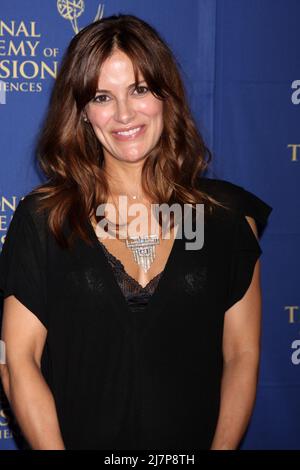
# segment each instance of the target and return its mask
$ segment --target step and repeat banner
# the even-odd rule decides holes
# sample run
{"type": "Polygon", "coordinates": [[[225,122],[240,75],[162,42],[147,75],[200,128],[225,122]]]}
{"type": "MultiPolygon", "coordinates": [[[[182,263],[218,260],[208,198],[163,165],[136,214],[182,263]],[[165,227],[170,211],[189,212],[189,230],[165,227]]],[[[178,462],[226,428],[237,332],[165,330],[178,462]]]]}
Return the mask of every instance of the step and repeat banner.
{"type": "MultiPolygon", "coordinates": [[[[200,131],[213,153],[213,163],[207,176],[231,181],[253,192],[274,208],[260,243],[263,251],[261,259],[261,271],[263,294],[263,316],[261,364],[255,409],[240,449],[300,449],[300,290],[298,285],[300,261],[300,200],[298,196],[300,155],[300,63],[298,50],[300,7],[300,0],[189,0],[184,3],[180,0],[110,0],[100,3],[96,0],[1,0],[0,19],[0,120],[1,138],[0,183],[0,251],[13,214],[19,200],[44,179],[37,171],[34,152],[36,136],[48,104],[49,95],[56,77],[62,55],[71,38],[88,24],[100,18],[119,13],[134,14],[154,26],[173,50],[180,65],[190,105],[200,131]]],[[[28,449],[4,394],[1,389],[0,408],[0,449],[28,449]]],[[[84,407],[77,412],[84,413],[84,407]]]]}

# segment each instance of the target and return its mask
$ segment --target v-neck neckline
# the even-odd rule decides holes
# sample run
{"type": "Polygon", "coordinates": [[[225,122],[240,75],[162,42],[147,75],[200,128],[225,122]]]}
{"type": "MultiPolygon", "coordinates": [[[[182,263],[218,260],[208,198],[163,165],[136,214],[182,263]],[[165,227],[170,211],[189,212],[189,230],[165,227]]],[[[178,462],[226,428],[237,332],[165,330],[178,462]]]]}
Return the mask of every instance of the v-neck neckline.
{"type": "MultiPolygon", "coordinates": [[[[180,262],[178,255],[182,249],[184,242],[183,237],[176,236],[172,245],[172,247],[156,287],[153,293],[150,297],[144,311],[144,333],[146,330],[146,326],[153,318],[157,317],[162,309],[163,305],[167,298],[168,283],[170,280],[170,275],[172,271],[180,262]]],[[[103,277],[107,283],[111,295],[111,299],[115,306],[119,318],[127,330],[133,320],[133,314],[127,300],[118,283],[112,268],[104,252],[95,232],[95,230],[90,219],[88,219],[87,224],[89,232],[93,241],[93,245],[96,250],[95,252],[99,258],[106,273],[103,277]]]]}
{"type": "MultiPolygon", "coordinates": [[[[127,272],[121,260],[114,256],[100,240],[98,240],[98,242],[103,249],[107,254],[114,262],[117,266],[118,265],[123,272],[129,280],[137,286],[140,292],[146,292],[150,285],[158,276],[162,275],[163,271],[163,270],[156,275],[151,279],[148,282],[145,286],[143,286],[133,277],[127,272]]],[[[172,247],[173,249],[173,244],[172,247]]]]}

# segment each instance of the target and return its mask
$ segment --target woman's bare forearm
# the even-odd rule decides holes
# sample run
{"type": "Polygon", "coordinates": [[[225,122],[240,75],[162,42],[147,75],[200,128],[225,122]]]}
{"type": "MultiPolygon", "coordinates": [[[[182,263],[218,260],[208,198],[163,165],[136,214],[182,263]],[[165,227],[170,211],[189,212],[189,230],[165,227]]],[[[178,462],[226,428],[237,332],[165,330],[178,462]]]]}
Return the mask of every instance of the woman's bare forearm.
{"type": "Polygon", "coordinates": [[[238,446],[243,436],[249,422],[255,401],[258,370],[258,356],[250,353],[245,353],[244,355],[230,361],[225,365],[222,378],[221,401],[219,416],[214,438],[211,446],[211,450],[235,450],[238,446]]]}
{"type": "Polygon", "coordinates": [[[30,446],[34,450],[65,450],[58,420],[54,398],[39,368],[35,362],[28,360],[19,365],[17,370],[8,369],[9,373],[9,394],[8,399],[14,414],[24,436],[30,446]]]}

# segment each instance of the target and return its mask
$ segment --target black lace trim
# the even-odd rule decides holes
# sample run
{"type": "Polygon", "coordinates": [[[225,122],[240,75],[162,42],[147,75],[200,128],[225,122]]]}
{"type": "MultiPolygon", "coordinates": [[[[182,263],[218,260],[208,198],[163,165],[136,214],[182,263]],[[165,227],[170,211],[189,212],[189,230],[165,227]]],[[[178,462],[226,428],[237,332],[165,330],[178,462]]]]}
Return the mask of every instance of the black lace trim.
{"type": "Polygon", "coordinates": [[[123,263],[117,258],[109,252],[104,244],[99,241],[101,246],[102,247],[111,267],[112,267],[118,283],[122,291],[129,303],[133,303],[135,299],[139,299],[139,301],[146,305],[147,301],[151,295],[153,295],[163,271],[162,271],[149,281],[145,287],[141,286],[135,279],[126,272],[123,263]]]}

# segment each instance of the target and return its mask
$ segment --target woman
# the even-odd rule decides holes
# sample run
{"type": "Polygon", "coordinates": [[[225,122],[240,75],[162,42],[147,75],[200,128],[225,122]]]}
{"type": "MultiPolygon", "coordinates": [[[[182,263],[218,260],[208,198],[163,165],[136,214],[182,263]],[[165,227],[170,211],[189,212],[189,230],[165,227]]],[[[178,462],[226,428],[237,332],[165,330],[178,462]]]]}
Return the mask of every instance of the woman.
{"type": "Polygon", "coordinates": [[[119,15],[102,19],[88,26],[73,38],[65,54],[53,91],[47,116],[37,148],[40,165],[48,180],[20,201],[9,228],[0,259],[0,286],[5,298],[2,337],[6,344],[7,363],[5,385],[12,409],[32,449],[236,449],[246,428],[254,404],[259,358],[261,299],[258,259],[262,251],[257,241],[272,208],[255,195],[232,183],[203,177],[211,156],[196,128],[188,106],[181,78],[172,52],[154,29],[142,20],[130,15],[119,15]],[[205,204],[205,240],[201,249],[187,250],[185,236],[179,237],[171,217],[171,238],[163,238],[161,218],[154,239],[150,230],[142,232],[147,247],[135,254],[132,233],[125,240],[119,235],[133,220],[130,210],[137,201],[147,208],[143,221],[149,220],[154,204],[205,204]],[[106,212],[98,217],[97,207],[109,202],[123,215],[116,226],[106,212]],[[97,222],[109,220],[115,237],[107,238],[99,234],[97,222]],[[120,195],[126,197],[127,208],[122,213],[120,195]]]}

